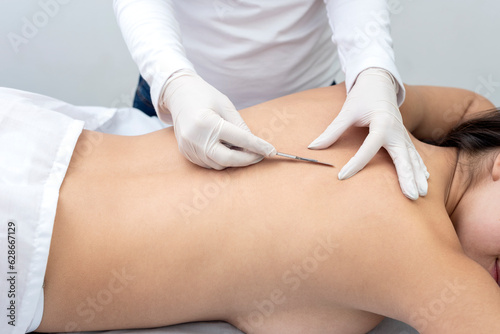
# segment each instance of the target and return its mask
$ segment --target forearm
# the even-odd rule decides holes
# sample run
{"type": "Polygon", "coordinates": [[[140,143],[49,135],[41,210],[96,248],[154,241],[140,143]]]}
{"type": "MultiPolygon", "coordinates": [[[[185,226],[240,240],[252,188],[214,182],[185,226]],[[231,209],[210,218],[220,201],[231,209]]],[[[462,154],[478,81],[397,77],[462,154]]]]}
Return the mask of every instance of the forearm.
{"type": "Polygon", "coordinates": [[[457,88],[425,86],[414,86],[406,85],[406,99],[404,103],[400,108],[406,128],[416,137],[421,140],[436,140],[448,133],[451,129],[476,113],[485,110],[495,107],[492,103],[482,96],[471,91],[457,88]]]}
{"type": "Polygon", "coordinates": [[[388,3],[384,0],[325,0],[329,19],[333,34],[331,39],[338,47],[339,58],[343,69],[346,75],[346,83],[347,93],[352,88],[359,73],[370,67],[377,67],[385,69],[393,75],[400,87],[398,94],[398,105],[404,101],[404,87],[394,61],[394,53],[392,47],[392,38],[390,34],[390,23],[388,3]]]}
{"type": "Polygon", "coordinates": [[[187,59],[181,41],[181,34],[179,26],[174,14],[173,2],[169,0],[114,0],[114,8],[116,17],[126,43],[134,60],[137,64],[141,74],[150,85],[153,104],[157,106],[158,99],[162,88],[167,79],[176,71],[183,69],[193,69],[192,65],[187,59]]]}

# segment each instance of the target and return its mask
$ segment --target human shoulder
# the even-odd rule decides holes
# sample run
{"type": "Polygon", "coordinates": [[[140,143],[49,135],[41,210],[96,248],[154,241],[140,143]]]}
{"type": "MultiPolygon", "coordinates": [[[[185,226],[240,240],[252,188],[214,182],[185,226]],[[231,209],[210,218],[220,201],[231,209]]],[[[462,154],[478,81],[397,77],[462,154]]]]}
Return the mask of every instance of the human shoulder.
{"type": "Polygon", "coordinates": [[[416,216],[408,215],[401,219],[385,218],[378,233],[372,228],[373,237],[364,244],[357,253],[358,263],[352,265],[359,269],[356,287],[351,296],[360,296],[352,307],[387,316],[408,323],[422,333],[483,333],[500,332],[499,323],[500,315],[500,290],[487,271],[464,254],[456,237],[446,228],[439,228],[439,222],[423,215],[416,216]]]}

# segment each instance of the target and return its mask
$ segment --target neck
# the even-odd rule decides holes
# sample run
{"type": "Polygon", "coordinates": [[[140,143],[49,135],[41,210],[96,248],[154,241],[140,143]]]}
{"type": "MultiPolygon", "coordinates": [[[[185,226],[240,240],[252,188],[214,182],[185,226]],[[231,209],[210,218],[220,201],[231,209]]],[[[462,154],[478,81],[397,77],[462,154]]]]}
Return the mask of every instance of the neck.
{"type": "Polygon", "coordinates": [[[451,149],[453,152],[453,157],[454,161],[452,164],[453,168],[453,172],[449,182],[448,190],[446,194],[445,201],[445,205],[449,216],[451,217],[455,211],[455,210],[462,199],[469,185],[469,177],[467,172],[463,168],[459,168],[459,164],[461,157],[461,155],[458,149],[451,149]]]}
{"type": "Polygon", "coordinates": [[[443,195],[443,199],[447,213],[451,216],[460,202],[468,186],[468,176],[463,168],[459,168],[459,160],[461,156],[456,148],[452,148],[438,147],[415,141],[415,145],[420,153],[431,173],[431,177],[429,187],[436,187],[443,195]]]}

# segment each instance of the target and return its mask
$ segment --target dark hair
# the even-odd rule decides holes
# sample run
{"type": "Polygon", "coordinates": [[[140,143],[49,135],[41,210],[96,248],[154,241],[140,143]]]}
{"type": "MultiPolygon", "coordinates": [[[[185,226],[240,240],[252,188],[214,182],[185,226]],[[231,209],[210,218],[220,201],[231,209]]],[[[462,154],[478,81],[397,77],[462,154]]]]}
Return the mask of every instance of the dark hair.
{"type": "Polygon", "coordinates": [[[498,109],[493,109],[482,112],[476,117],[469,120],[455,127],[443,138],[433,144],[444,147],[456,147],[460,151],[472,156],[488,152],[493,149],[500,148],[500,108],[498,109]]]}
{"type": "Polygon", "coordinates": [[[458,149],[458,158],[463,153],[467,159],[458,161],[458,167],[463,168],[467,171],[468,176],[467,181],[468,187],[476,185],[480,179],[481,172],[484,168],[486,162],[485,158],[494,150],[500,148],[500,108],[487,110],[477,114],[476,116],[458,125],[442,138],[431,143],[431,144],[443,147],[454,147],[458,149]]]}

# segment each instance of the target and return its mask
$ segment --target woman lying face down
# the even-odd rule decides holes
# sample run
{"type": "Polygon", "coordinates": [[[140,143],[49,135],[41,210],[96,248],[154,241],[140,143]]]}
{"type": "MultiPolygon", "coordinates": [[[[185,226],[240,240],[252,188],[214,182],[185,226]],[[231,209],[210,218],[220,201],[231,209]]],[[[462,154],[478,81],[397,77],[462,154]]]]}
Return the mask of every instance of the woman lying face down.
{"type": "Polygon", "coordinates": [[[500,111],[495,110],[480,114],[477,118],[465,123],[457,128],[445,138],[441,140],[441,145],[456,147],[460,148],[458,156],[457,171],[456,175],[462,177],[457,182],[462,184],[463,190],[457,193],[449,192],[456,197],[458,202],[454,209],[450,211],[450,216],[464,251],[467,255],[489,271],[492,277],[499,283],[499,274],[498,259],[500,252],[500,208],[497,204],[500,193],[500,159],[499,155],[500,139],[500,111]]]}
{"type": "MultiPolygon", "coordinates": [[[[267,159],[251,167],[218,171],[200,168],[185,160],[178,152],[172,128],[137,137],[96,134],[86,130],[80,136],[60,193],[45,280],[44,313],[39,332],[106,330],[124,328],[147,328],[194,321],[225,320],[247,333],[366,333],[387,316],[406,322],[423,333],[500,333],[500,293],[497,283],[497,258],[500,253],[500,210],[497,204],[500,191],[499,141],[498,112],[492,112],[487,119],[477,122],[477,138],[465,140],[474,122],[454,132],[458,140],[448,139],[443,144],[458,147],[435,147],[412,138],[430,173],[428,196],[412,202],[401,194],[393,163],[385,151],[381,150],[363,171],[347,181],[337,180],[338,170],[353,156],[366,136],[367,129],[352,128],[331,148],[321,151],[307,151],[307,146],[340,109],[345,99],[345,88],[340,85],[303,92],[264,103],[240,112],[253,132],[271,142],[278,150],[333,163],[334,168],[277,158],[267,159]],[[102,306],[96,298],[106,290],[112,293],[112,301],[102,306]],[[460,141],[467,142],[478,139],[484,143],[471,149],[461,146],[460,141]],[[80,154],[97,137],[101,138],[89,154],[80,154]]],[[[461,90],[427,87],[408,87],[407,101],[401,109],[406,127],[422,139],[433,140],[438,131],[449,132],[456,123],[472,118],[476,111],[490,109],[493,105],[471,93],[461,90]]]]}

